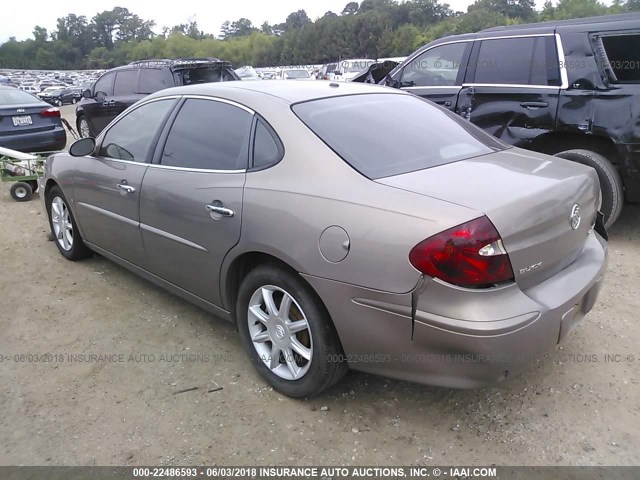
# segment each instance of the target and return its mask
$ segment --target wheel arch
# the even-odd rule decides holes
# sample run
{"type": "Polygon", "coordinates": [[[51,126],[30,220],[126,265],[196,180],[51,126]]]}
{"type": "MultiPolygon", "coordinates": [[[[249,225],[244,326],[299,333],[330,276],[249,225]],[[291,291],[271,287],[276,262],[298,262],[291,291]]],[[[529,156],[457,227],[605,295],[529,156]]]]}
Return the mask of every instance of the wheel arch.
{"type": "Polygon", "coordinates": [[[620,162],[615,143],[609,137],[568,132],[549,132],[535,138],[527,148],[546,154],[553,155],[568,150],[575,149],[590,150],[602,155],[614,165],[618,166],[620,162]]]}
{"type": "Polygon", "coordinates": [[[242,253],[235,257],[229,264],[227,268],[223,270],[220,284],[222,289],[221,294],[223,301],[226,305],[226,309],[230,312],[233,321],[237,320],[235,310],[238,292],[241,282],[249,272],[258,267],[264,265],[272,265],[282,269],[298,277],[303,284],[307,286],[326,313],[331,322],[333,327],[337,335],[337,329],[328,309],[323,300],[313,287],[300,273],[298,269],[294,268],[290,263],[273,254],[258,250],[250,250],[242,253]]]}

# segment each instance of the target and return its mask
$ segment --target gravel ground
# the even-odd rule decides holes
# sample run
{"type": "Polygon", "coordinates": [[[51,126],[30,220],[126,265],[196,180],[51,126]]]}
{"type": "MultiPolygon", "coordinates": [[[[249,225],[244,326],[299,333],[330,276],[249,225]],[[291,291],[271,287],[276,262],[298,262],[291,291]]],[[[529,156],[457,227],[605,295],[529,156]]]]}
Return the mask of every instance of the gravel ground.
{"type": "Polygon", "coordinates": [[[438,389],[351,372],[342,382],[315,399],[304,401],[291,400],[266,387],[247,361],[234,327],[163,291],[101,257],[75,263],[64,260],[46,237],[48,226],[38,194],[31,202],[17,203],[8,195],[9,184],[0,184],[0,356],[0,464],[58,465],[241,464],[310,465],[314,464],[379,465],[392,464],[627,465],[640,464],[640,352],[638,348],[640,299],[640,206],[628,206],[611,232],[609,273],[596,307],[564,344],[551,350],[525,373],[496,388],[473,390],[438,389]],[[111,363],[81,355],[112,355],[111,363]],[[28,354],[52,354],[43,362],[28,354]]]}

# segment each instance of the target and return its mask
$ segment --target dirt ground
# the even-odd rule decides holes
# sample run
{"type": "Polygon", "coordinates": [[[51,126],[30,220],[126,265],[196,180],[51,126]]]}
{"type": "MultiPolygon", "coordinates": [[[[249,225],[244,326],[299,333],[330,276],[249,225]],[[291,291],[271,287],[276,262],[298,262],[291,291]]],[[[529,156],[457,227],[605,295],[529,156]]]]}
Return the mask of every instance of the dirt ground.
{"type": "Polygon", "coordinates": [[[46,236],[48,227],[40,198],[21,204],[10,199],[8,184],[0,184],[0,464],[5,465],[191,465],[195,464],[356,465],[414,464],[437,465],[628,465],[640,463],[640,351],[637,344],[640,336],[640,206],[628,206],[611,232],[608,277],[595,309],[568,339],[524,373],[497,388],[458,390],[433,388],[352,372],[333,389],[309,401],[291,400],[266,387],[247,361],[234,327],[169,294],[99,256],[82,262],[66,262],[46,236]]]}

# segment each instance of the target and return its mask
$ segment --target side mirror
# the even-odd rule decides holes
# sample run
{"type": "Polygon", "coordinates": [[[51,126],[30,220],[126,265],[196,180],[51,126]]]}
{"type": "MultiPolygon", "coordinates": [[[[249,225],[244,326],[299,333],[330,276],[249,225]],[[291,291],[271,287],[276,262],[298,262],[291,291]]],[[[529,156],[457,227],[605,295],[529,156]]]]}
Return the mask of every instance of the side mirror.
{"type": "Polygon", "coordinates": [[[89,155],[93,153],[96,146],[95,139],[91,137],[82,138],[74,142],[69,149],[69,154],[74,157],[81,157],[89,155]]]}
{"type": "Polygon", "coordinates": [[[84,89],[86,90],[82,91],[82,97],[87,98],[92,98],[92,94],[91,89],[84,89]]]}

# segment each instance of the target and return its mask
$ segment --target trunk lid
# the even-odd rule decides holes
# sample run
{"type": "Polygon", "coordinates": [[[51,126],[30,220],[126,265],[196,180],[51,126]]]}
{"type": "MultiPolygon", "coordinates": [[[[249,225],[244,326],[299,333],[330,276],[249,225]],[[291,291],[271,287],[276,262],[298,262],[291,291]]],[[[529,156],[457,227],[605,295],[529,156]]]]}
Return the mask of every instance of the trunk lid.
{"type": "Polygon", "coordinates": [[[526,289],[547,279],[574,261],[582,250],[596,216],[599,197],[599,186],[597,174],[592,168],[558,158],[514,148],[440,166],[376,180],[383,184],[468,207],[483,213],[490,219],[501,236],[511,261],[516,281],[522,289],[526,289]],[[577,225],[576,207],[580,218],[577,225]]]}
{"type": "Polygon", "coordinates": [[[53,106],[45,103],[40,104],[20,105],[4,105],[0,106],[0,135],[11,135],[23,133],[34,133],[40,131],[52,130],[58,125],[60,125],[60,117],[42,117],[41,112],[53,106]]]}

